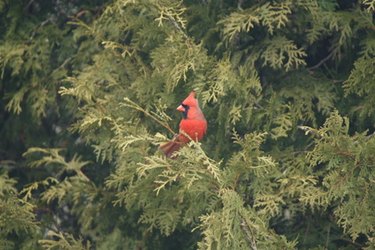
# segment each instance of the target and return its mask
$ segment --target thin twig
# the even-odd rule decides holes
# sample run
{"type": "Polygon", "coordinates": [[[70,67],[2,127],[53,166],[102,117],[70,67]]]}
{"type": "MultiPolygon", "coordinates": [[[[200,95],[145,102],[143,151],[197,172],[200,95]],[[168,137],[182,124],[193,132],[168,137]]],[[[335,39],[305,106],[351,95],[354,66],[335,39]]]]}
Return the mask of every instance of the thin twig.
{"type": "Polygon", "coordinates": [[[249,244],[250,244],[250,248],[253,250],[257,250],[257,246],[252,233],[251,230],[244,219],[242,217],[241,223],[241,227],[245,233],[247,237],[246,238],[249,244]]]}
{"type": "Polygon", "coordinates": [[[133,105],[125,105],[143,113],[147,116],[151,118],[159,124],[165,128],[173,134],[175,134],[177,133],[173,131],[168,124],[163,122],[159,120],[151,114],[135,103],[129,99],[125,98],[130,101],[133,105]]]}
{"type": "Polygon", "coordinates": [[[331,227],[332,226],[328,225],[327,236],[325,246],[327,250],[328,248],[329,241],[330,237],[330,233],[331,227]]]}
{"type": "Polygon", "coordinates": [[[12,160],[0,160],[0,165],[16,165],[16,162],[12,160]]]}
{"type": "Polygon", "coordinates": [[[297,128],[305,132],[305,134],[310,134],[314,137],[319,139],[319,138],[323,137],[319,134],[318,130],[314,129],[312,129],[309,127],[300,125],[298,126],[297,127],[297,128]]]}
{"type": "Polygon", "coordinates": [[[238,0],[237,6],[238,10],[242,11],[243,10],[242,5],[244,1],[245,0],[238,0]]]}
{"type": "Polygon", "coordinates": [[[258,103],[260,102],[254,102],[254,106],[259,109],[264,109],[264,107],[263,106],[258,103]]]}
{"type": "Polygon", "coordinates": [[[27,11],[34,2],[34,0],[30,0],[26,6],[24,7],[24,11],[27,11]]]}
{"type": "Polygon", "coordinates": [[[332,57],[335,51],[334,50],[332,51],[324,58],[317,64],[313,66],[308,68],[308,70],[313,70],[319,67],[328,60],[332,57]]]}
{"type": "Polygon", "coordinates": [[[169,17],[168,18],[179,32],[180,32],[187,40],[188,36],[176,21],[177,20],[172,19],[174,18],[169,17]]]}
{"type": "Polygon", "coordinates": [[[50,22],[52,21],[51,17],[48,17],[48,18],[39,24],[33,31],[29,39],[29,41],[33,40],[37,33],[37,32],[39,29],[40,28],[44,26],[50,22]]]}
{"type": "Polygon", "coordinates": [[[307,225],[306,229],[304,233],[303,242],[302,244],[304,245],[306,241],[306,239],[310,229],[310,220],[307,220],[307,225]]]}
{"type": "Polygon", "coordinates": [[[339,238],[339,240],[341,240],[351,244],[357,247],[359,247],[359,249],[362,249],[363,245],[360,244],[353,241],[349,239],[343,238],[339,238]]]}
{"type": "Polygon", "coordinates": [[[367,134],[367,139],[370,139],[375,136],[375,132],[372,133],[368,135],[367,134]]]}
{"type": "Polygon", "coordinates": [[[153,116],[148,112],[146,110],[139,108],[141,109],[136,109],[139,111],[143,112],[143,113],[151,118],[165,128],[173,134],[177,134],[176,133],[175,131],[171,129],[169,125],[159,120],[153,116]]]}
{"type": "Polygon", "coordinates": [[[52,74],[57,71],[65,67],[74,57],[73,55],[72,57],[70,57],[66,59],[65,60],[60,66],[53,70],[52,74]]]}

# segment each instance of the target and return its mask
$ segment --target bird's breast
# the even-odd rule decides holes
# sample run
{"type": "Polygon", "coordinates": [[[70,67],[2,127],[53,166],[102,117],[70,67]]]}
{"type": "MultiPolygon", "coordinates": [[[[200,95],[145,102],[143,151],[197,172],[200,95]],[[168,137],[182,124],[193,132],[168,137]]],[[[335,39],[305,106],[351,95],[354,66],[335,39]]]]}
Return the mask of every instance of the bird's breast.
{"type": "Polygon", "coordinates": [[[190,139],[183,134],[185,133],[191,138],[198,141],[201,140],[206,132],[207,128],[207,121],[205,120],[198,120],[183,119],[180,123],[180,131],[179,140],[182,142],[186,143],[190,141],[190,139]]]}

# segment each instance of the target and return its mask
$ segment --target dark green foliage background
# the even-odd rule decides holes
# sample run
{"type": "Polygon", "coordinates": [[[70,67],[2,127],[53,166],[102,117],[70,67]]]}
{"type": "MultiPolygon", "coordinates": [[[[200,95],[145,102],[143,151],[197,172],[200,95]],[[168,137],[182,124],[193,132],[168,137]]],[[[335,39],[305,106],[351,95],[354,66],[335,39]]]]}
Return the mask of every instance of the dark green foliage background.
{"type": "Polygon", "coordinates": [[[268,1],[256,0],[114,0],[110,1],[46,0],[0,0],[0,249],[347,249],[375,249],[375,243],[375,55],[375,1],[291,0],[268,1]],[[173,137],[181,117],[175,109],[191,90],[195,90],[209,124],[207,135],[201,143],[193,142],[178,152],[176,159],[166,159],[158,150],[158,145],[173,137]]]}

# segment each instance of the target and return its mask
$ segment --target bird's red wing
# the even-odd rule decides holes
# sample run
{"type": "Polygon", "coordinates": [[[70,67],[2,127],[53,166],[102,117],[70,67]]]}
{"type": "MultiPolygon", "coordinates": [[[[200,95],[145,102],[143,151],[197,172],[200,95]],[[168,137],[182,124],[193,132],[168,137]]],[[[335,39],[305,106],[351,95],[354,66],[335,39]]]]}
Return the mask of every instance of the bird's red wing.
{"type": "Polygon", "coordinates": [[[183,144],[184,143],[178,142],[180,141],[172,140],[174,141],[170,141],[164,144],[159,147],[162,152],[169,158],[171,157],[174,152],[179,150],[183,144]]]}

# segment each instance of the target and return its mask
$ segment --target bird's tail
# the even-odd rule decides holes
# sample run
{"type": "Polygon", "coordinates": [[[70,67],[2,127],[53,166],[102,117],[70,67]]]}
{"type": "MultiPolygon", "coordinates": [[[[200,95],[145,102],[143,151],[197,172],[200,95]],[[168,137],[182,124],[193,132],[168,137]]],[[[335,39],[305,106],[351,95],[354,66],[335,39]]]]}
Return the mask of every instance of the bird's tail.
{"type": "Polygon", "coordinates": [[[182,147],[183,143],[175,139],[159,146],[159,149],[164,152],[165,155],[169,158],[171,157],[173,153],[177,151],[182,147]]]}

